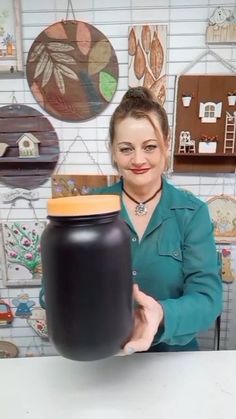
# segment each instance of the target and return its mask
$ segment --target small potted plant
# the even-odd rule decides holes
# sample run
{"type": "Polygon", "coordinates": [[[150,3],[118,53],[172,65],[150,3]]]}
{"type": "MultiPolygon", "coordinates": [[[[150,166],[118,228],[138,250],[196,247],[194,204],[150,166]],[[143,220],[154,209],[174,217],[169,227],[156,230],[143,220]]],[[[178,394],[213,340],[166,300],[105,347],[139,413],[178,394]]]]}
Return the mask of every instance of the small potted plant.
{"type": "Polygon", "coordinates": [[[231,92],[228,92],[228,102],[229,106],[234,106],[236,103],[236,90],[235,90],[231,92]]]}
{"type": "Polygon", "coordinates": [[[191,100],[193,96],[191,93],[184,93],[182,94],[182,98],[183,106],[185,107],[189,107],[191,102],[191,100]]]}
{"type": "Polygon", "coordinates": [[[13,55],[13,48],[14,42],[14,38],[11,34],[7,33],[6,37],[3,38],[2,43],[6,48],[6,51],[7,55],[13,55]]]}
{"type": "Polygon", "coordinates": [[[216,153],[218,138],[218,136],[217,135],[213,136],[202,135],[200,140],[199,143],[199,147],[198,152],[201,153],[216,153]]]}

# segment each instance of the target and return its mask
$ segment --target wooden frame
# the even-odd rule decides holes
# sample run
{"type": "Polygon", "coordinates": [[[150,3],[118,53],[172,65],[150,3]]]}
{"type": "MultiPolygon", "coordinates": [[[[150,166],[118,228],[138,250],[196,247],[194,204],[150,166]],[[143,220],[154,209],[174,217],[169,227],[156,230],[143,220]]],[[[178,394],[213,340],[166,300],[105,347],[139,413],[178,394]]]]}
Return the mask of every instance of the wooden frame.
{"type": "Polygon", "coordinates": [[[0,13],[0,78],[7,78],[22,77],[23,73],[23,58],[22,37],[21,14],[21,0],[1,0],[0,13]]]}

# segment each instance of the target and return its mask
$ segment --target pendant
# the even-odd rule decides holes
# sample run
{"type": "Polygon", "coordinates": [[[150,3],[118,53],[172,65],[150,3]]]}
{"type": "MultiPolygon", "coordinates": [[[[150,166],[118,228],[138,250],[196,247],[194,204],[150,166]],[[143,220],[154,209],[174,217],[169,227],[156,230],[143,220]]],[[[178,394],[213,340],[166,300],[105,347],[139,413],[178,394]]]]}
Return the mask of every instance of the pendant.
{"type": "Polygon", "coordinates": [[[135,209],[135,214],[139,216],[142,216],[147,214],[147,207],[144,205],[146,204],[141,203],[137,204],[137,205],[135,209]]]}

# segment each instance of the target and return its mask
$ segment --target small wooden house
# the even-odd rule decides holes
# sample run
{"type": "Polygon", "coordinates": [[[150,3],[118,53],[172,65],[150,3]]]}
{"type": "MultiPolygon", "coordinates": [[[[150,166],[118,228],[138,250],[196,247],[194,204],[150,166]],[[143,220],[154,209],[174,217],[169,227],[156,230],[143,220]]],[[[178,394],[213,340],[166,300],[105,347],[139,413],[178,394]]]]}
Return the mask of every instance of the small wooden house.
{"type": "Polygon", "coordinates": [[[41,142],[31,133],[25,133],[21,135],[21,136],[17,141],[19,149],[19,157],[24,158],[34,158],[39,156],[39,149],[38,144],[41,142]]]}

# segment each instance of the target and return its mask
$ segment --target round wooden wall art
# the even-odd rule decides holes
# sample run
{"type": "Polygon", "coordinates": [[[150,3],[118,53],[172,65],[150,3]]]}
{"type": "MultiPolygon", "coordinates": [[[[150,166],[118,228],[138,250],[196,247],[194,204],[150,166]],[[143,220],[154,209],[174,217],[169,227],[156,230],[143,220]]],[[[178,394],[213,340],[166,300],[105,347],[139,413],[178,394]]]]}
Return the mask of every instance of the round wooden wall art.
{"type": "Polygon", "coordinates": [[[59,147],[57,135],[52,125],[47,118],[40,112],[31,107],[20,104],[11,104],[11,105],[0,107],[0,181],[6,185],[28,189],[32,189],[37,187],[46,181],[52,173],[57,163],[59,155],[59,147]]]}
{"type": "Polygon", "coordinates": [[[87,120],[100,114],[107,106],[116,91],[118,79],[118,61],[114,50],[111,44],[104,34],[90,24],[75,20],[68,20],[55,23],[40,33],[33,43],[28,54],[26,68],[27,79],[31,90],[36,100],[42,108],[57,119],[70,122],[77,122],[87,120]]]}

